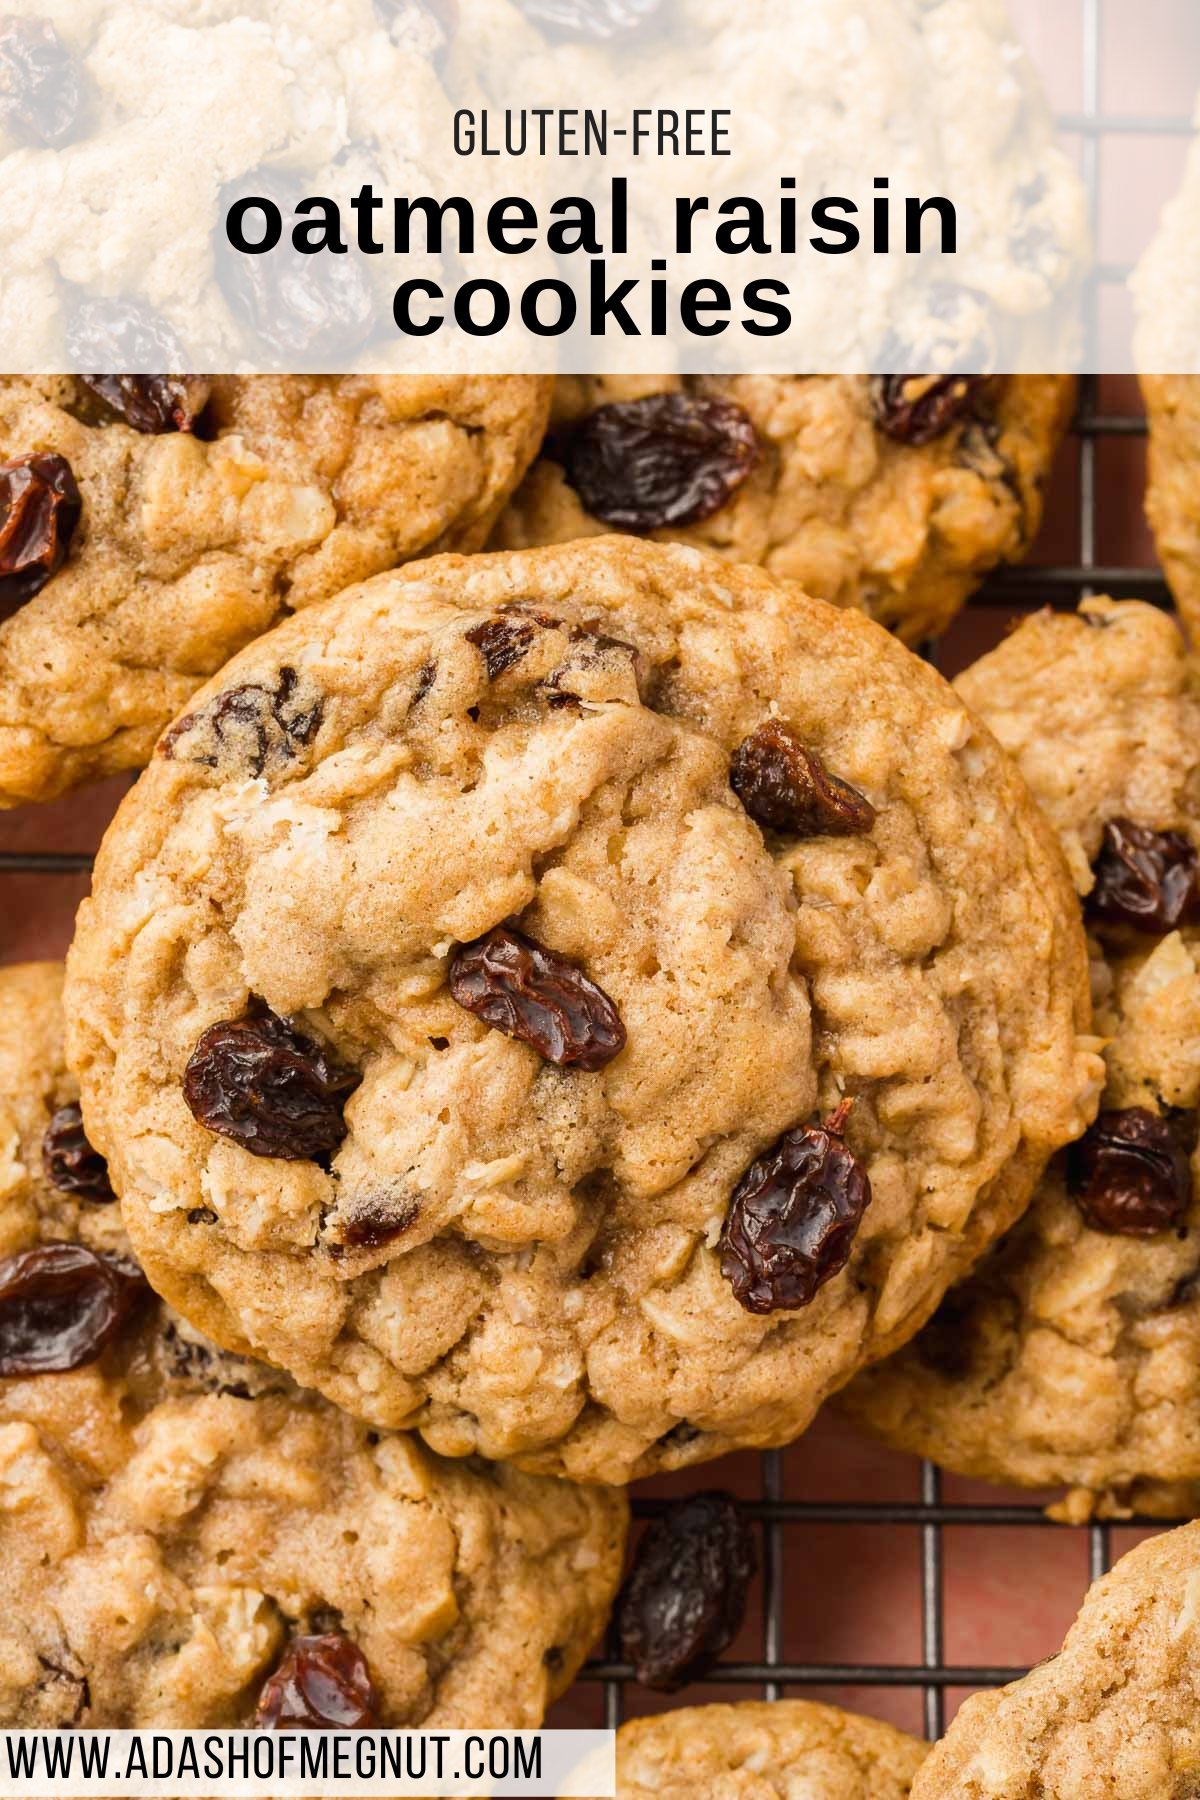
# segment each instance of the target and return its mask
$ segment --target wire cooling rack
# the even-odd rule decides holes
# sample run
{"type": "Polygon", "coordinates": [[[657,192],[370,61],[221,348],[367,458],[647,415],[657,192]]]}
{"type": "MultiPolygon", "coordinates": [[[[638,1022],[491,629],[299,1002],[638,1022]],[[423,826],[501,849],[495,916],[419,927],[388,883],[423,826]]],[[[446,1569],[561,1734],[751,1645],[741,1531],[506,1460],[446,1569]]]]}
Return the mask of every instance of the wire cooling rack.
{"type": "MultiPolygon", "coordinates": [[[[931,1463],[921,1463],[917,1498],[844,1501],[788,1498],[784,1451],[759,1457],[756,1496],[742,1503],[761,1533],[761,1622],[757,1655],[740,1654],[720,1660],[678,1698],[686,1704],[736,1693],[769,1699],[812,1688],[838,1698],[839,1691],[902,1689],[922,1695],[923,1731],[932,1738],[943,1731],[948,1693],[1003,1684],[1025,1672],[1022,1666],[978,1666],[948,1661],[944,1533],[949,1529],[1002,1527],[1086,1537],[1088,1580],[1112,1566],[1112,1526],[1100,1522],[1074,1528],[1050,1522],[1034,1499],[956,1502],[943,1499],[943,1477],[931,1463]],[[917,1534],[919,1545],[911,1602],[920,1609],[920,1655],[906,1661],[793,1660],[785,1653],[788,1592],[802,1593],[806,1571],[800,1566],[805,1527],[878,1531],[899,1528],[917,1534]]],[[[1077,525],[1072,557],[1008,569],[991,578],[971,604],[972,615],[991,614],[997,637],[1008,619],[1049,603],[1068,608],[1093,591],[1169,604],[1169,594],[1158,572],[1132,562],[1106,561],[1099,509],[1098,461],[1108,446],[1145,436],[1145,422],[1124,387],[1089,377],[1081,383],[1080,407],[1064,457],[1074,459],[1074,489],[1069,503],[1077,525]]],[[[1097,240],[1100,226],[1099,173],[1105,139],[1190,135],[1190,120],[1105,112],[1100,104],[1104,0],[1079,0],[1081,26],[1081,109],[1059,117],[1064,139],[1076,141],[1097,240]]],[[[579,1679],[594,1694],[599,1686],[604,1723],[615,1727],[625,1714],[633,1677],[611,1637],[604,1653],[586,1666],[579,1679]]],[[[91,868],[87,853],[0,851],[0,875],[75,877],[91,868]]],[[[1104,292],[1124,285],[1128,268],[1100,260],[1090,279],[1086,319],[1094,348],[1104,292]]],[[[662,1498],[634,1497],[635,1519],[653,1518],[669,1503],[662,1498]]],[[[722,1485],[722,1464],[694,1472],[692,1487],[722,1485]]],[[[1122,1521],[1162,1530],[1163,1521],[1122,1521]]],[[[651,1697],[639,1695],[637,1710],[651,1697]]]]}

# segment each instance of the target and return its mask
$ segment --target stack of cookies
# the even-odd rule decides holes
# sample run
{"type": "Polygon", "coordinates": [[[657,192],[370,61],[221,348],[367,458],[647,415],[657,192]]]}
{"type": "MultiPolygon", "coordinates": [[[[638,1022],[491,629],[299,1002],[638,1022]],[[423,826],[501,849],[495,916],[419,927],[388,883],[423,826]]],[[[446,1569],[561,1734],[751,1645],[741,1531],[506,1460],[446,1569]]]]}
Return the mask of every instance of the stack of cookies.
{"type": "MultiPolygon", "coordinates": [[[[1134,601],[1033,618],[951,686],[909,647],[945,625],[989,567],[1029,544],[1072,385],[1049,377],[717,378],[647,381],[452,378],[100,376],[0,382],[0,796],[37,802],[103,772],[141,770],[107,832],[66,963],[0,971],[0,1465],[0,1718],[9,1726],[534,1726],[570,1681],[614,1606],[622,1652],[648,1687],[676,1690],[733,1639],[755,1564],[749,1530],[728,1497],[702,1487],[654,1521],[620,1592],[629,1481],[796,1439],[829,1397],[886,1439],[973,1475],[1069,1489],[1063,1513],[1193,1512],[1200,1489],[1200,1283],[1195,1116],[1200,1100],[1200,683],[1174,620],[1134,601]]],[[[1184,1800],[1200,1772],[1200,1524],[1153,1539],[1094,1590],[1058,1661],[968,1706],[934,1752],[878,1723],[799,1701],[677,1711],[624,1729],[621,1794],[822,1800],[1184,1800]]]]}

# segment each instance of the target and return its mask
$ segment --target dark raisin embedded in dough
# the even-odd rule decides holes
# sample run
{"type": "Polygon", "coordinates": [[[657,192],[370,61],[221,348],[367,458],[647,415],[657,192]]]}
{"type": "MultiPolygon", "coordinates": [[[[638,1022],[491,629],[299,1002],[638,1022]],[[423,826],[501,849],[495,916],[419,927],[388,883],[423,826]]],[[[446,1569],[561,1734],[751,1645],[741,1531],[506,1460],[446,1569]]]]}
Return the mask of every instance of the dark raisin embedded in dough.
{"type": "Polygon", "coordinates": [[[602,41],[625,36],[641,28],[655,17],[662,0],[517,0],[521,11],[551,39],[587,39],[602,41]]]}
{"type": "Polygon", "coordinates": [[[0,464],[0,609],[19,607],[39,592],[64,564],[82,509],[81,497],[69,464],[63,456],[41,452],[0,464]]]}
{"type": "Polygon", "coordinates": [[[85,423],[96,425],[120,418],[140,432],[151,434],[195,430],[208,400],[212,384],[207,378],[184,373],[158,374],[99,374],[89,372],[114,365],[137,369],[182,369],[186,355],[172,327],[152,308],[137,300],[85,297],[78,302],[66,326],[67,357],[85,391],[74,410],[85,423]]]}
{"type": "Polygon", "coordinates": [[[110,1204],[116,1197],[109,1181],[106,1161],[90,1144],[83,1129],[81,1108],[78,1102],[69,1102],[55,1112],[43,1137],[42,1160],[45,1175],[52,1187],[96,1204],[110,1204]]]}
{"type": "Polygon", "coordinates": [[[599,406],[568,435],[563,452],[567,477],[590,513],[615,527],[638,532],[697,523],[720,510],[754,467],[760,453],[753,423],[741,407],[725,398],[672,392],[599,406]]]}
{"type": "Polygon", "coordinates": [[[876,819],[875,809],[858,790],[831,773],[817,753],[806,746],[794,731],[781,721],[769,720],[759,727],[736,748],[730,762],[730,784],[748,813],[759,824],[781,832],[804,837],[827,835],[861,835],[870,831],[876,819]]]}
{"type": "Polygon", "coordinates": [[[184,375],[95,374],[79,378],[111,411],[140,433],[157,435],[176,431],[191,432],[208,401],[209,384],[201,378],[184,375]]]}
{"type": "Polygon", "coordinates": [[[605,632],[599,621],[586,621],[567,630],[568,648],[562,662],[546,676],[542,691],[550,708],[580,708],[585,693],[592,700],[623,692],[631,673],[638,698],[645,702],[650,687],[651,673],[647,660],[634,644],[605,632]]]}
{"type": "Polygon", "coordinates": [[[734,1190],[720,1239],[720,1267],[743,1308],[757,1314],[797,1309],[809,1304],[820,1287],[845,1267],[858,1227],[872,1196],[868,1174],[843,1141],[842,1130],[850,1106],[845,1101],[823,1126],[799,1126],[783,1135],[772,1150],[752,1164],[734,1190]]]}
{"type": "Polygon", "coordinates": [[[633,1665],[636,1679],[646,1686],[670,1692],[698,1673],[729,1645],[743,1621],[748,1587],[757,1567],[751,1531],[730,1494],[707,1490],[676,1503],[646,1529],[616,1608],[622,1656],[633,1665]]]}
{"type": "Polygon", "coordinates": [[[541,630],[541,625],[536,619],[511,612],[484,621],[465,632],[465,639],[479,650],[483,658],[488,681],[494,681],[523,658],[541,630]]]}
{"type": "Polygon", "coordinates": [[[1153,831],[1122,817],[1106,823],[1101,850],[1093,866],[1095,882],[1086,907],[1093,919],[1157,934],[1169,932],[1200,915],[1200,884],[1197,853],[1185,834],[1175,831],[1153,831]]]}
{"type": "Polygon", "coordinates": [[[415,710],[426,696],[432,687],[437,675],[437,669],[435,664],[427,662],[423,664],[418,671],[412,696],[409,702],[409,711],[415,710]]]}
{"type": "Polygon", "coordinates": [[[258,778],[269,766],[289,762],[316,737],[325,712],[321,697],[309,692],[302,698],[297,670],[283,665],[273,686],[249,682],[224,691],[203,707],[180,717],[165,733],[158,748],[161,755],[215,768],[228,761],[258,778]]]}
{"type": "Polygon", "coordinates": [[[180,340],[167,320],[154,308],[134,298],[82,295],[73,303],[64,332],[70,368],[81,373],[116,363],[153,368],[180,369],[186,359],[180,340]]]}
{"type": "Polygon", "coordinates": [[[532,1046],[542,1057],[556,1065],[595,1072],[616,1057],[626,1044],[626,1032],[610,996],[565,958],[507,926],[498,926],[481,938],[461,946],[450,961],[449,986],[455,1002],[491,1026],[532,1046]]]}
{"type": "Polygon", "coordinates": [[[83,79],[78,59],[61,41],[49,17],[21,17],[9,14],[0,16],[0,125],[27,144],[55,148],[69,141],[82,111],[83,79]]]}
{"type": "Polygon", "coordinates": [[[872,394],[875,418],[880,430],[895,441],[914,447],[924,446],[944,435],[956,424],[974,414],[988,377],[973,375],[942,376],[893,374],[873,377],[872,394]]]}
{"type": "Polygon", "coordinates": [[[1089,1227],[1106,1233],[1139,1237],[1156,1236],[1182,1225],[1193,1194],[1189,1160],[1178,1121],[1139,1107],[1104,1112],[1067,1154],[1069,1187],[1089,1227]]]}
{"type": "Polygon", "coordinates": [[[383,1195],[344,1203],[346,1216],[338,1221],[338,1244],[333,1248],[374,1249],[391,1242],[409,1229],[419,1216],[419,1203],[408,1194],[397,1197],[383,1195]]]}
{"type": "Polygon", "coordinates": [[[112,1254],[94,1252],[76,1243],[50,1243],[24,1251],[0,1261],[0,1376],[8,1377],[67,1371],[94,1361],[151,1294],[143,1274],[129,1259],[112,1254]]]}
{"type": "MultiPolygon", "coordinates": [[[[283,367],[330,366],[362,349],[375,327],[375,306],[369,279],[358,260],[325,252],[307,255],[294,248],[291,233],[298,220],[295,208],[305,197],[304,183],[279,171],[259,170],[225,186],[220,195],[221,215],[216,248],[216,268],[219,283],[233,315],[283,367]],[[269,252],[247,255],[228,246],[223,221],[234,202],[254,197],[267,198],[279,208],[282,220],[281,242],[269,252]]],[[[261,229],[261,214],[252,210],[245,226],[251,238],[261,229]]]]}
{"type": "Polygon", "coordinates": [[[183,1080],[184,1097],[195,1118],[211,1132],[228,1138],[255,1155],[290,1160],[322,1160],[338,1149],[348,1131],[342,1109],[362,1077],[340,1061],[322,1044],[263,1007],[238,1019],[216,1023],[203,1032],[187,1064],[183,1080]]]}
{"type": "Polygon", "coordinates": [[[254,1720],[257,1728],[286,1730],[300,1728],[358,1730],[373,1729],[379,1723],[378,1703],[365,1658],[355,1643],[344,1635],[333,1633],[293,1638],[280,1663],[262,1689],[254,1720]]]}

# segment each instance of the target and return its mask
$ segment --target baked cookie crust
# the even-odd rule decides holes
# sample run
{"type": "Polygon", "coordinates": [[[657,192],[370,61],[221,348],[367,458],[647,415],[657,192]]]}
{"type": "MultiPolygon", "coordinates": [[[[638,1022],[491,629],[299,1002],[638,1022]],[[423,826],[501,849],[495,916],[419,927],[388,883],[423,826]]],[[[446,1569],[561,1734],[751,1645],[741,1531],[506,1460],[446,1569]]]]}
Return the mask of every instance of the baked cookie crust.
{"type": "Polygon", "coordinates": [[[1059,1653],[1007,1688],[979,1694],[968,1700],[915,1778],[911,1800],[1089,1800],[1191,1800],[1200,1766],[1200,1524],[1190,1524],[1141,1544],[1093,1586],[1059,1653]]]}
{"type": "Polygon", "coordinates": [[[787,1800],[800,1793],[807,1800],[908,1800],[912,1782],[929,1746],[881,1722],[815,1703],[788,1700],[686,1708],[632,1721],[620,1727],[617,1737],[618,1800],[769,1800],[787,1800]]]}
{"type": "Polygon", "coordinates": [[[479,1453],[579,1479],[619,1480],[797,1436],[827,1393],[917,1329],[950,1281],[1020,1214],[1050,1151],[1085,1127],[1100,1072],[1089,1034],[1084,940],[1061,854],[1012,767],[939,676],[872,623],[691,549],[608,538],[532,553],[433,561],[372,582],[287,623],[238,658],[175,725],[108,834],[72,952],[69,1014],[89,1133],[109,1158],[137,1254],[172,1305],[227,1347],[262,1355],[374,1424],[413,1424],[444,1454],[479,1453]],[[361,1079],[344,1106],[345,1139],[321,1162],[258,1154],[200,1121],[183,1091],[202,1033],[265,1007],[361,1079]],[[725,1248],[732,1196],[758,1157],[831,1115],[872,1196],[860,1219],[804,1265],[812,1290],[739,1302],[725,1248]],[[489,1024],[454,996],[464,951],[501,925],[568,960],[616,1011],[625,1046],[592,1068],[568,1065],[489,1024]],[[765,725],[784,723],[857,798],[853,831],[760,829],[731,788],[731,755],[765,725]]]}
{"type": "Polygon", "coordinates": [[[24,603],[0,580],[0,806],[50,798],[81,781],[145,765],[164,725],[234,652],[278,621],[383,568],[444,549],[477,549],[534,453],[545,422],[551,383],[536,377],[280,376],[216,377],[194,430],[138,431],[75,378],[0,379],[0,465],[35,456],[65,458],[82,506],[60,567],[24,603]]]}
{"type": "Polygon", "coordinates": [[[1149,429],[1146,507],[1161,562],[1182,619],[1193,642],[1200,631],[1200,488],[1194,472],[1200,449],[1200,375],[1142,375],[1141,381],[1149,429]]]}
{"type": "MultiPolygon", "coordinates": [[[[119,1334],[89,1360],[63,1372],[13,1373],[0,1378],[0,1564],[6,1602],[0,1632],[0,1719],[11,1728],[249,1725],[264,1685],[299,1634],[348,1637],[366,1661],[379,1725],[533,1727],[572,1677],[603,1624],[619,1578],[626,1520],[622,1495],[539,1480],[510,1469],[442,1462],[407,1435],[374,1433],[266,1367],[222,1354],[146,1294],[119,1334]]],[[[0,1275],[11,1280],[12,1257],[46,1246],[84,1245],[107,1256],[126,1252],[116,1204],[71,1199],[47,1179],[41,1154],[48,1124],[74,1088],[62,1062],[61,969],[48,963],[0,970],[0,1275]]],[[[0,1357],[9,1358],[14,1326],[0,1299],[0,1357]]]]}
{"type": "Polygon", "coordinates": [[[1097,912],[1092,895],[1111,822],[1125,819],[1151,833],[1180,833],[1185,858],[1200,849],[1200,680],[1174,620],[1147,604],[1096,599],[1074,616],[1040,613],[959,679],[958,690],[1010,750],[1060,836],[1088,914],[1097,1030],[1106,1042],[1106,1082],[1100,1118],[1140,1109],[1178,1141],[1181,1209],[1130,1235],[1085,1213],[1070,1152],[1054,1160],[1028,1213],[968,1280],[952,1291],[926,1329],[896,1357],[868,1372],[843,1397],[853,1415],[889,1441],[967,1474],[1030,1486],[1069,1484],[1066,1513],[1149,1511],[1177,1517],[1196,1502],[1187,1484],[1200,1481],[1200,1298],[1196,1242],[1200,1219],[1200,1164],[1195,1125],[1200,1096],[1200,935],[1185,908],[1178,928],[1137,931],[1097,912]]]}
{"type": "Polygon", "coordinates": [[[942,631],[991,567],[1021,558],[1037,533],[1048,470],[1074,405],[1075,382],[1066,376],[1014,376],[979,385],[966,406],[945,409],[946,426],[925,441],[898,441],[880,425],[880,379],[867,377],[765,376],[562,377],[556,387],[550,439],[500,521],[493,540],[500,547],[542,546],[613,529],[589,509],[569,472],[580,431],[601,407],[665,393],[733,402],[742,412],[757,446],[757,462],[716,510],[699,522],[653,531],[651,537],[690,543],[798,582],[809,593],[838,605],[860,608],[913,644],[942,631]]]}

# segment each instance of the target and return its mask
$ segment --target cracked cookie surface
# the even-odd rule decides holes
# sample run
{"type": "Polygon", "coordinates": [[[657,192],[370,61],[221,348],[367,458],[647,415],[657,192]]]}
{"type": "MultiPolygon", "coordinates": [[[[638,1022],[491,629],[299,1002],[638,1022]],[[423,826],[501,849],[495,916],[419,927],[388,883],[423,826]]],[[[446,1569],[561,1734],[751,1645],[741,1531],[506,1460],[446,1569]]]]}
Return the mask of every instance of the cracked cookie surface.
{"type": "Polygon", "coordinates": [[[587,501],[595,482],[578,454],[601,408],[666,393],[735,403],[758,453],[717,508],[697,522],[673,525],[651,535],[685,541],[797,581],[806,591],[838,605],[859,607],[912,643],[942,631],[990,567],[1022,557],[1040,523],[1043,485],[1073,403],[1074,382],[1066,377],[1008,377],[968,387],[964,404],[944,407],[942,429],[906,442],[882,428],[879,381],[866,377],[762,376],[729,377],[562,377],[557,384],[548,444],[501,518],[494,540],[505,548],[548,544],[612,529],[587,501]]]}
{"type": "Polygon", "coordinates": [[[24,598],[0,577],[0,806],[48,798],[83,780],[145,764],[164,725],[227,658],[290,611],[304,609],[354,581],[420,554],[478,547],[534,452],[545,418],[550,383],[538,378],[310,376],[215,377],[195,430],[138,431],[74,378],[0,379],[0,464],[45,454],[65,458],[83,507],[60,564],[36,593],[24,598]]]}
{"type": "Polygon", "coordinates": [[[618,1797],[627,1800],[793,1800],[908,1800],[913,1779],[929,1748],[925,1744],[881,1722],[824,1705],[788,1700],[685,1708],[625,1723],[617,1735],[618,1797]]]}
{"type": "Polygon", "coordinates": [[[843,1399],[854,1415],[890,1441],[971,1475],[1034,1486],[1068,1483],[1067,1514],[1137,1510],[1180,1516],[1200,1500],[1200,1430],[1200,1153],[1196,1148],[1196,1115],[1200,1100],[1200,932],[1195,898],[1177,906],[1177,928],[1134,929],[1096,905],[1097,879],[1111,888],[1111,827],[1121,819],[1154,834],[1181,834],[1172,867],[1182,870],[1200,848],[1200,680],[1174,621],[1150,605],[1094,600],[1074,616],[1040,614],[960,678],[957,688],[1015,756],[1034,794],[1059,832],[1089,919],[1097,1031],[1108,1041],[1101,1121],[1147,1115],[1172,1164],[1155,1175],[1160,1194],[1176,1182],[1175,1204],[1130,1234],[1112,1217],[1097,1223],[1070,1153],[1054,1160],[1029,1212],[967,1282],[952,1290],[927,1328],[896,1357],[863,1375],[843,1399]]]}
{"type": "Polygon", "coordinates": [[[1095,1101],[1082,930],[1059,851],[1012,767],[939,677],[873,624],[691,549],[604,538],[527,554],[440,559],[367,583],[252,645],[174,726],[108,835],[71,958],[72,1045],[90,1134],[108,1156],[137,1254],[171,1304],[225,1346],[260,1354],[375,1424],[414,1424],[437,1451],[513,1459],[538,1470],[614,1481],[796,1436],[825,1395],[918,1328],[946,1287],[1022,1209],[1050,1151],[1082,1130],[1095,1101]],[[858,799],[815,828],[762,831],[747,810],[766,803],[757,775],[741,802],[729,784],[731,754],[769,722],[794,734],[787,784],[824,769],[817,812],[850,786],[858,799]],[[734,1296],[733,1260],[762,1253],[747,1305],[734,1296]],[[265,1068],[280,1097],[274,1109],[257,1099],[254,1071],[265,1068]],[[285,1119],[302,1113],[308,1151],[295,1156],[285,1119]]]}
{"type": "MultiPolygon", "coordinates": [[[[75,1369],[0,1377],[0,1562],[7,1604],[0,1630],[0,1719],[13,1728],[239,1725],[252,1723],[261,1690],[299,1635],[332,1633],[350,1640],[365,1659],[379,1725],[533,1727],[573,1674],[605,1619],[619,1576],[626,1515],[621,1497],[476,1464],[444,1463],[405,1434],[374,1434],[271,1369],[221,1352],[146,1295],[119,1335],[75,1369]]],[[[44,1246],[78,1244],[106,1254],[125,1251],[116,1205],[71,1201],[44,1176],[41,1147],[54,1114],[74,1093],[62,1060],[61,969],[49,964],[0,969],[0,1356],[7,1360],[14,1335],[10,1260],[44,1246]]]]}
{"type": "Polygon", "coordinates": [[[1200,1777],[1200,1524],[1190,1524],[1139,1545],[1093,1586],[1059,1653],[1007,1688],[969,1698],[916,1777],[911,1800],[1099,1800],[1192,1800],[1200,1777]]]}

